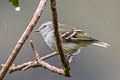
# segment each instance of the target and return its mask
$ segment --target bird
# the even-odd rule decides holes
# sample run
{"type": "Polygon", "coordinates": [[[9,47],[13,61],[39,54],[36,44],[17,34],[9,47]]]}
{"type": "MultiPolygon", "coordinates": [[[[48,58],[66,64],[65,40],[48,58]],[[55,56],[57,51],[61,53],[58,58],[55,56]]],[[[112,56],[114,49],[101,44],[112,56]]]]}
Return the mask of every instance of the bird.
{"type": "MultiPolygon", "coordinates": [[[[58,22],[58,26],[59,34],[62,46],[63,52],[66,56],[67,55],[73,56],[79,54],[81,49],[82,48],[86,47],[90,45],[94,45],[106,48],[109,46],[110,46],[110,45],[102,41],[101,41],[89,36],[89,35],[81,30],[71,26],[70,25],[62,24],[58,22]]],[[[58,52],[57,45],[56,47],[56,42],[54,34],[53,22],[52,21],[48,21],[40,25],[40,27],[36,30],[35,31],[35,32],[39,32],[41,35],[43,39],[48,46],[48,47],[54,51],[58,52]]]]}

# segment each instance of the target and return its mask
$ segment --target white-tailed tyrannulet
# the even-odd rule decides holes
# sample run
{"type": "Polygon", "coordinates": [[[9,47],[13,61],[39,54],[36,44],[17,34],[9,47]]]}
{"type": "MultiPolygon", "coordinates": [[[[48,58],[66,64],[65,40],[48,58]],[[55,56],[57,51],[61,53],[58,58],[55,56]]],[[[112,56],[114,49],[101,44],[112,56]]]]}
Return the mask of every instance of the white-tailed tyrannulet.
{"type": "MultiPolygon", "coordinates": [[[[91,37],[86,33],[85,34],[82,30],[78,29],[75,28],[68,25],[58,23],[59,31],[59,33],[61,40],[64,54],[68,54],[73,55],[80,53],[80,48],[85,47],[89,45],[95,45],[107,48],[107,46],[109,46],[107,43],[100,41],[91,37]]],[[[54,35],[54,30],[52,21],[48,21],[48,22],[42,24],[39,28],[40,29],[35,30],[35,32],[40,32],[40,33],[42,36],[46,44],[53,50],[58,52],[57,50],[56,43],[54,35]]]]}

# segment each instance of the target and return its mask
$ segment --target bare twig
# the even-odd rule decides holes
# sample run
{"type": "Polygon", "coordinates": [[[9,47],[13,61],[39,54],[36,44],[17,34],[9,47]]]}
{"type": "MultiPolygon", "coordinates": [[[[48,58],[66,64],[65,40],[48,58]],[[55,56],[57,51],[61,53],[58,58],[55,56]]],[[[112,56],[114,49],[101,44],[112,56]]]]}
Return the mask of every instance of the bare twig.
{"type": "Polygon", "coordinates": [[[54,52],[40,58],[38,52],[35,47],[32,40],[30,40],[30,42],[33,52],[34,52],[35,60],[42,59],[40,60],[44,60],[54,56],[59,55],[57,52],[54,52]]]}
{"type": "MultiPolygon", "coordinates": [[[[44,61],[39,59],[38,61],[31,61],[24,63],[20,65],[14,66],[16,65],[14,65],[9,68],[9,72],[11,73],[17,71],[23,70],[24,71],[30,68],[38,67],[42,67],[46,69],[51,71],[52,72],[59,73],[57,74],[65,75],[64,72],[64,70],[51,65],[44,61]]],[[[1,65],[4,66],[4,64],[1,65]]]]}
{"type": "MultiPolygon", "coordinates": [[[[64,70],[62,69],[60,69],[56,67],[51,65],[44,61],[43,60],[47,59],[56,55],[58,53],[55,53],[55,52],[50,55],[44,56],[46,57],[39,58],[39,56],[37,50],[36,50],[34,45],[31,39],[30,42],[30,43],[33,51],[35,55],[35,59],[32,61],[27,62],[20,65],[15,66],[15,64],[13,64],[9,69],[10,74],[11,73],[19,70],[23,70],[24,71],[32,67],[32,68],[37,67],[42,67],[56,73],[63,75],[65,75],[64,70]],[[37,54],[37,55],[36,56],[36,54],[37,54]]],[[[4,64],[1,65],[4,66],[4,64]]]]}
{"type": "Polygon", "coordinates": [[[38,60],[39,59],[39,55],[33,44],[32,40],[30,40],[31,47],[32,47],[35,59],[38,60]]]}
{"type": "Polygon", "coordinates": [[[54,52],[40,58],[39,55],[36,49],[35,48],[35,47],[32,40],[30,40],[30,42],[32,49],[34,53],[35,59],[39,59],[39,58],[42,60],[44,60],[54,56],[59,55],[57,52],[54,52]]]}
{"type": "Polygon", "coordinates": [[[51,53],[47,55],[40,58],[40,59],[44,60],[54,56],[59,55],[60,54],[56,52],[52,52],[54,53],[51,53]]]}
{"type": "MultiPolygon", "coordinates": [[[[24,71],[30,68],[38,67],[42,67],[46,69],[52,71],[50,72],[54,72],[65,76],[64,71],[64,70],[51,65],[48,63],[44,61],[39,59],[38,61],[31,61],[21,64],[22,65],[13,66],[12,65],[9,69],[10,74],[11,73],[19,70],[23,70],[24,71]]],[[[2,66],[4,66],[3,64],[2,66]]]]}
{"type": "Polygon", "coordinates": [[[60,38],[59,34],[58,25],[57,11],[56,6],[56,0],[50,0],[52,13],[53,19],[54,30],[54,34],[56,39],[56,43],[60,56],[62,64],[63,65],[65,70],[63,71],[65,71],[65,75],[66,77],[70,77],[70,69],[69,62],[67,62],[65,61],[65,57],[63,52],[60,38]]]}
{"type": "Polygon", "coordinates": [[[48,0],[40,0],[40,2],[33,16],[31,21],[30,22],[28,26],[18,41],[15,47],[11,53],[11,54],[7,60],[5,64],[1,70],[0,73],[0,80],[2,80],[6,74],[9,68],[13,62],[16,57],[18,53],[22,47],[26,40],[29,36],[34,27],[38,21],[41,15],[47,1],[48,0]]]}
{"type": "MultiPolygon", "coordinates": [[[[30,68],[41,67],[45,68],[46,69],[52,71],[50,72],[54,72],[64,76],[66,76],[65,73],[65,71],[64,70],[51,65],[48,63],[42,60],[44,60],[57,55],[59,54],[56,52],[54,52],[52,53],[40,58],[35,56],[35,59],[32,61],[26,62],[22,64],[18,65],[13,64],[9,69],[10,74],[11,73],[17,71],[23,70],[24,71],[30,68]]],[[[34,54],[39,54],[35,52],[37,52],[37,51],[32,41],[33,40],[30,40],[30,44],[33,44],[31,46],[34,53],[34,54]]],[[[72,56],[69,61],[71,64],[72,58],[72,56]]],[[[4,64],[3,64],[0,66],[4,66],[4,64]]],[[[40,55],[38,55],[38,56],[39,56],[40,55]]]]}
{"type": "MultiPolygon", "coordinates": [[[[46,60],[47,59],[60,54],[56,53],[58,52],[55,52],[51,53],[45,56],[41,57],[42,58],[39,57],[40,58],[37,57],[34,58],[38,58],[38,59],[36,59],[33,61],[26,62],[22,64],[18,65],[12,64],[10,68],[9,67],[9,71],[10,73],[20,70],[24,70],[28,69],[28,66],[32,64],[34,61],[46,60]],[[39,60],[39,59],[39,58],[41,59],[39,60]]],[[[35,51],[34,50],[36,50],[36,53],[37,51],[35,48],[33,43],[31,39],[30,42],[30,44],[33,44],[31,46],[34,53],[35,51]],[[34,49],[33,48],[34,46],[34,49]]],[[[4,66],[4,64],[1,64],[1,66],[4,66]]],[[[39,55],[38,54],[38,56],[39,56],[39,55]]],[[[29,68],[30,68],[30,67],[29,66],[29,68]]]]}

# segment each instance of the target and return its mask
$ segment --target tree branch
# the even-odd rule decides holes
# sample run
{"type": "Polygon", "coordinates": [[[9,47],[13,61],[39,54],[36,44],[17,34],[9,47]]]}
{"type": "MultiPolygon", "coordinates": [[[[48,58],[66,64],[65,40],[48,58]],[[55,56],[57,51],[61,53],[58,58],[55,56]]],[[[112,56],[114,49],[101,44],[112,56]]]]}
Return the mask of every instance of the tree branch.
{"type": "MultiPolygon", "coordinates": [[[[17,67],[14,63],[9,69],[10,74],[11,73],[19,70],[23,70],[24,71],[30,68],[41,67],[45,68],[46,69],[52,71],[50,72],[54,72],[65,76],[64,70],[51,65],[48,63],[44,61],[43,60],[47,59],[56,55],[57,55],[59,54],[55,52],[43,57],[39,58],[38,52],[37,51],[31,39],[30,42],[33,52],[35,56],[35,59],[32,61],[26,62],[20,65],[17,65],[17,67]]],[[[4,64],[0,65],[3,66],[4,66],[4,64]]]]}
{"type": "MultiPolygon", "coordinates": [[[[42,67],[52,72],[57,73],[61,75],[66,76],[65,73],[66,72],[62,69],[56,67],[52,65],[51,65],[48,63],[42,60],[44,60],[50,58],[59,54],[56,52],[54,52],[45,56],[40,58],[40,56],[39,56],[37,51],[31,39],[30,42],[34,55],[35,55],[37,56],[33,56],[36,58],[32,61],[29,61],[19,65],[11,64],[13,65],[9,68],[9,72],[12,73],[16,71],[20,71],[23,70],[24,71],[30,68],[42,67]]],[[[72,60],[72,56],[69,60],[69,62],[70,64],[72,60]]],[[[4,66],[4,64],[0,65],[3,66],[4,66]]]]}
{"type": "Polygon", "coordinates": [[[38,60],[39,59],[39,55],[33,44],[32,40],[30,40],[30,44],[32,48],[34,55],[35,59],[38,60]]]}
{"type": "Polygon", "coordinates": [[[56,41],[56,43],[60,56],[62,64],[64,67],[65,75],[66,77],[70,77],[70,69],[69,62],[65,61],[65,57],[63,51],[60,38],[59,34],[58,25],[58,20],[57,13],[56,4],[56,0],[50,0],[51,6],[52,15],[53,19],[54,33],[56,41]]]}
{"type": "MultiPolygon", "coordinates": [[[[57,73],[61,75],[65,75],[64,72],[64,70],[51,65],[48,63],[42,60],[38,59],[38,61],[34,60],[36,61],[31,61],[24,63],[20,65],[15,66],[15,64],[10,67],[9,70],[10,73],[20,70],[23,70],[24,71],[30,68],[42,67],[46,69],[52,71],[50,72],[54,72],[57,73]]],[[[4,66],[3,64],[2,66],[4,66]]]]}
{"type": "Polygon", "coordinates": [[[32,18],[32,19],[24,32],[18,41],[15,47],[11,53],[5,64],[1,70],[0,73],[0,80],[2,80],[6,74],[9,68],[13,62],[17,55],[20,50],[25,42],[29,36],[34,27],[38,21],[41,15],[47,1],[48,0],[40,0],[40,2],[32,18]]]}
{"type": "MultiPolygon", "coordinates": [[[[51,65],[48,63],[40,59],[32,61],[31,61],[24,63],[20,65],[17,65],[17,67],[14,63],[9,69],[10,74],[11,73],[16,71],[23,70],[24,71],[30,68],[41,67],[45,68],[46,69],[51,71],[52,72],[59,73],[57,74],[65,75],[64,72],[64,70],[51,65]]],[[[4,66],[4,64],[1,65],[4,66]]]]}

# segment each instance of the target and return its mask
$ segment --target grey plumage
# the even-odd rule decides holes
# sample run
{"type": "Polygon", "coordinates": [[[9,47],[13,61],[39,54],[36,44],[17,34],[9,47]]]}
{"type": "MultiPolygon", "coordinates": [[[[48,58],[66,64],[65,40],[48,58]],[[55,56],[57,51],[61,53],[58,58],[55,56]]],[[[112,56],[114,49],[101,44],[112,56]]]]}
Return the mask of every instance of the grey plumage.
{"type": "MultiPolygon", "coordinates": [[[[59,32],[62,43],[63,50],[65,54],[70,53],[74,54],[78,53],[76,54],[80,53],[80,49],[81,47],[85,47],[89,45],[94,45],[101,46],[107,48],[105,47],[109,46],[107,43],[103,42],[100,41],[91,37],[86,33],[85,33],[81,30],[74,28],[68,25],[58,23],[59,28],[59,32]]],[[[55,40],[54,33],[53,25],[51,21],[49,21],[45,23],[40,26],[38,30],[36,30],[36,32],[40,32],[40,33],[42,36],[47,45],[53,50],[57,51],[56,44],[55,40]]]]}

